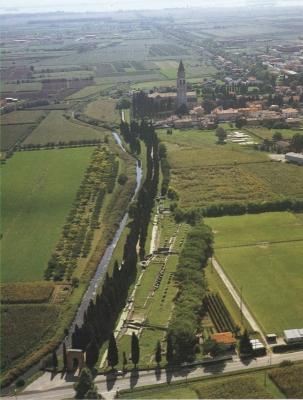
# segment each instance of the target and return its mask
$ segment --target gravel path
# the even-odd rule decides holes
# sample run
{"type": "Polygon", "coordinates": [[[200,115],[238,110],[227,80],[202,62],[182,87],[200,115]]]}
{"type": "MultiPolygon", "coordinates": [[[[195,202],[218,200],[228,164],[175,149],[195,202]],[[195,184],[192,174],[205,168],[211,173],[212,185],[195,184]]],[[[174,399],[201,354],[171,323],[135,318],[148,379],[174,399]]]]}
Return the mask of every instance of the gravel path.
{"type": "Polygon", "coordinates": [[[220,276],[229,291],[233,297],[240,309],[241,307],[241,301],[242,303],[242,312],[251,326],[253,330],[259,332],[262,337],[267,348],[268,348],[266,339],[264,335],[253,317],[250,312],[245,305],[236,291],[226,275],[214,257],[212,259],[213,268],[214,267],[220,276]]]}

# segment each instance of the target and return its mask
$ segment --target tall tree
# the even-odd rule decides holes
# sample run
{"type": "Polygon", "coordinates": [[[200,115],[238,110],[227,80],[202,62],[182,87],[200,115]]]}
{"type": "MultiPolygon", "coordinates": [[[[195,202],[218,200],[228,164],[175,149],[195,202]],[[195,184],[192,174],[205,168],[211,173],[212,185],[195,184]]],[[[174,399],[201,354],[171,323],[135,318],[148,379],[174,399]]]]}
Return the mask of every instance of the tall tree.
{"type": "Polygon", "coordinates": [[[108,350],[108,357],[107,355],[108,361],[108,365],[112,367],[112,370],[118,363],[118,351],[116,341],[113,332],[111,332],[109,337],[108,350]]]}
{"type": "Polygon", "coordinates": [[[171,335],[168,335],[167,337],[167,341],[166,358],[167,362],[170,363],[173,361],[173,347],[172,342],[171,335]]]}
{"type": "Polygon", "coordinates": [[[127,364],[127,359],[125,351],[123,351],[123,368],[124,370],[127,364]]]}
{"type": "Polygon", "coordinates": [[[89,344],[86,350],[86,363],[88,367],[93,368],[97,361],[98,361],[99,349],[99,348],[96,340],[94,336],[92,340],[89,344]]]}
{"type": "Polygon", "coordinates": [[[162,358],[161,351],[161,344],[159,339],[157,342],[157,345],[155,355],[155,359],[159,367],[159,363],[160,363],[162,358]]]}
{"type": "Polygon", "coordinates": [[[301,153],[303,149],[303,135],[297,133],[292,137],[290,145],[291,149],[292,149],[297,153],[301,153]]]}
{"type": "Polygon", "coordinates": [[[252,345],[250,342],[249,336],[247,330],[245,329],[240,341],[239,345],[239,349],[241,354],[252,354],[253,350],[252,345]]]}
{"type": "Polygon", "coordinates": [[[135,367],[135,369],[139,361],[139,356],[140,352],[139,345],[139,340],[135,333],[133,332],[132,334],[131,345],[132,361],[135,367]]]}
{"type": "Polygon", "coordinates": [[[92,376],[90,370],[87,368],[83,368],[80,373],[77,379],[77,382],[73,385],[74,389],[76,392],[75,398],[78,399],[84,399],[88,391],[93,390],[94,390],[94,385],[92,376]]]}
{"type": "Polygon", "coordinates": [[[52,358],[53,366],[56,370],[58,366],[58,361],[55,349],[53,351],[53,356],[52,358]]]}
{"type": "Polygon", "coordinates": [[[65,342],[63,342],[63,361],[64,367],[66,370],[67,366],[67,354],[65,342]]]}
{"type": "Polygon", "coordinates": [[[215,134],[218,138],[219,142],[223,142],[226,139],[227,135],[226,131],[221,127],[218,127],[215,134]]]}

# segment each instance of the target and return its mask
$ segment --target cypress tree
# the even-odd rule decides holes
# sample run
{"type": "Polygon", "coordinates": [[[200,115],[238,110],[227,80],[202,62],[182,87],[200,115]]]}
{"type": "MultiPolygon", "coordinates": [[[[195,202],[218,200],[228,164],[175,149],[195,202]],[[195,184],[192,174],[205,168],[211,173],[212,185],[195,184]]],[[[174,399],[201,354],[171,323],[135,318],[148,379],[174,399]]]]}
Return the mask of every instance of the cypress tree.
{"type": "Polygon", "coordinates": [[[253,353],[253,350],[252,345],[250,342],[249,336],[247,330],[245,329],[240,341],[239,348],[241,354],[245,354],[249,355],[253,353]]]}
{"type": "Polygon", "coordinates": [[[55,349],[53,351],[53,356],[52,360],[54,369],[57,369],[58,365],[58,361],[55,349]]]}
{"type": "Polygon", "coordinates": [[[107,355],[108,361],[108,365],[112,367],[112,370],[118,363],[118,351],[116,341],[113,332],[110,333],[110,334],[108,346],[108,357],[107,355]]]}
{"type": "Polygon", "coordinates": [[[64,369],[68,368],[67,367],[67,354],[65,342],[63,342],[63,357],[64,369]]]}
{"type": "Polygon", "coordinates": [[[135,334],[134,331],[132,334],[131,345],[132,361],[136,369],[136,367],[139,361],[139,355],[140,351],[139,346],[139,342],[138,338],[135,334]]]}
{"type": "Polygon", "coordinates": [[[97,361],[98,361],[99,349],[96,339],[93,337],[92,341],[89,344],[86,351],[86,363],[88,367],[93,368],[97,361]]]}
{"type": "Polygon", "coordinates": [[[159,362],[160,364],[162,357],[161,352],[161,348],[160,339],[159,341],[158,339],[157,344],[155,355],[155,359],[159,367],[159,362]]]}
{"type": "Polygon", "coordinates": [[[170,363],[173,361],[173,351],[172,340],[171,335],[168,335],[167,337],[167,341],[166,358],[167,362],[170,363]]]}

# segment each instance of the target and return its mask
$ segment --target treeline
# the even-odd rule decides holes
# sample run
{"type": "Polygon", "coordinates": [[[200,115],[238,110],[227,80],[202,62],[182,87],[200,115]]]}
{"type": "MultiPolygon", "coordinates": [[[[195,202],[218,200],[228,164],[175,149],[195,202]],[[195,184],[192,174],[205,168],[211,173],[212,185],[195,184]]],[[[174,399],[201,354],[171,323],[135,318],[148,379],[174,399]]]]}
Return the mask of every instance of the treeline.
{"type": "Polygon", "coordinates": [[[101,293],[96,296],[96,302],[91,301],[84,315],[83,323],[81,327],[76,326],[72,336],[72,347],[86,351],[86,360],[88,365],[93,366],[98,358],[98,350],[107,339],[114,326],[117,316],[124,306],[128,293],[128,289],[135,279],[137,268],[137,244],[139,239],[140,246],[143,252],[146,239],[151,210],[154,204],[154,199],[157,193],[157,188],[159,176],[158,145],[158,139],[152,125],[143,125],[147,128],[145,132],[141,131],[141,136],[144,140],[147,148],[147,171],[146,178],[141,188],[138,193],[138,198],[135,204],[135,211],[133,215],[133,220],[130,224],[130,231],[126,239],[123,254],[123,260],[120,264],[115,260],[113,274],[111,277],[107,273],[103,284],[101,293]]]}
{"type": "Polygon", "coordinates": [[[160,143],[158,151],[161,165],[162,178],[161,189],[161,196],[165,196],[168,190],[168,188],[170,177],[170,166],[167,159],[167,151],[166,147],[164,143],[160,143]]]}
{"type": "MultiPolygon", "coordinates": [[[[284,211],[303,212],[303,199],[278,199],[274,200],[260,202],[256,201],[242,202],[233,202],[213,203],[207,206],[201,208],[199,207],[192,207],[188,209],[183,209],[179,208],[176,202],[171,203],[170,209],[176,222],[186,221],[191,223],[204,217],[213,217],[230,216],[248,214],[256,214],[268,212],[284,211]]],[[[172,190],[168,189],[168,196],[172,190]]]]}
{"type": "Polygon", "coordinates": [[[179,282],[179,288],[171,322],[168,329],[168,334],[171,336],[174,350],[174,356],[176,361],[193,361],[195,344],[197,344],[196,332],[199,327],[203,312],[203,299],[206,293],[207,286],[207,282],[203,268],[206,267],[208,259],[213,254],[213,235],[211,228],[199,222],[188,234],[186,242],[179,258],[179,261],[175,275],[175,279],[179,282]]]}
{"type": "Polygon", "coordinates": [[[74,269],[77,265],[77,261],[80,256],[86,257],[90,251],[94,230],[99,228],[99,217],[102,205],[106,192],[111,193],[113,189],[117,176],[118,170],[118,163],[115,159],[115,155],[110,153],[104,148],[97,148],[94,152],[82,182],[77,192],[75,200],[62,229],[62,233],[55,251],[52,255],[48,263],[43,277],[47,280],[52,279],[56,281],[60,281],[64,279],[70,280],[74,269]]]}
{"type": "Polygon", "coordinates": [[[70,140],[69,142],[61,141],[57,142],[59,143],[52,142],[48,142],[42,145],[43,144],[37,143],[33,143],[23,144],[20,149],[27,150],[35,150],[43,148],[55,148],[57,145],[59,148],[74,147],[81,147],[89,145],[93,145],[93,146],[97,145],[101,143],[101,139],[92,139],[88,140],[86,139],[82,139],[77,141],[75,140],[70,140]]]}
{"type": "Polygon", "coordinates": [[[295,212],[299,212],[303,211],[303,199],[277,199],[275,200],[259,202],[258,201],[242,202],[213,203],[208,206],[201,209],[202,215],[204,217],[215,217],[229,215],[242,215],[247,213],[250,214],[255,214],[267,212],[284,211],[290,210],[295,212]]]}
{"type": "Polygon", "coordinates": [[[141,91],[133,94],[132,105],[132,110],[134,118],[143,118],[147,115],[149,117],[159,112],[170,111],[173,109],[173,102],[171,98],[165,99],[154,100],[153,98],[148,97],[148,93],[141,91]]]}

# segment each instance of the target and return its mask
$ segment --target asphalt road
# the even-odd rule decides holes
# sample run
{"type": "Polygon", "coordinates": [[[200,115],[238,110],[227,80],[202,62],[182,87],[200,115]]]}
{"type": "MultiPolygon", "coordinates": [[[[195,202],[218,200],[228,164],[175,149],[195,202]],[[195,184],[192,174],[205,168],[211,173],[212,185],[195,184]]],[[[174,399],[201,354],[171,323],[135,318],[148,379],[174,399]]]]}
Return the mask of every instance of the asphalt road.
{"type": "MultiPolygon", "coordinates": [[[[163,383],[169,383],[173,381],[195,378],[209,375],[246,370],[253,368],[261,367],[279,364],[282,360],[303,361],[303,351],[294,353],[266,356],[261,358],[244,360],[234,359],[233,362],[189,369],[166,369],[161,369],[149,371],[131,371],[124,374],[124,376],[118,376],[111,374],[105,376],[99,375],[94,379],[100,393],[108,400],[113,399],[117,391],[125,389],[163,383]]],[[[60,400],[70,398],[75,395],[73,384],[78,377],[74,373],[63,374],[59,374],[46,373],[30,385],[21,393],[16,397],[22,400],[39,400],[43,399],[60,400]]],[[[10,399],[6,397],[3,399],[10,399]]]]}

